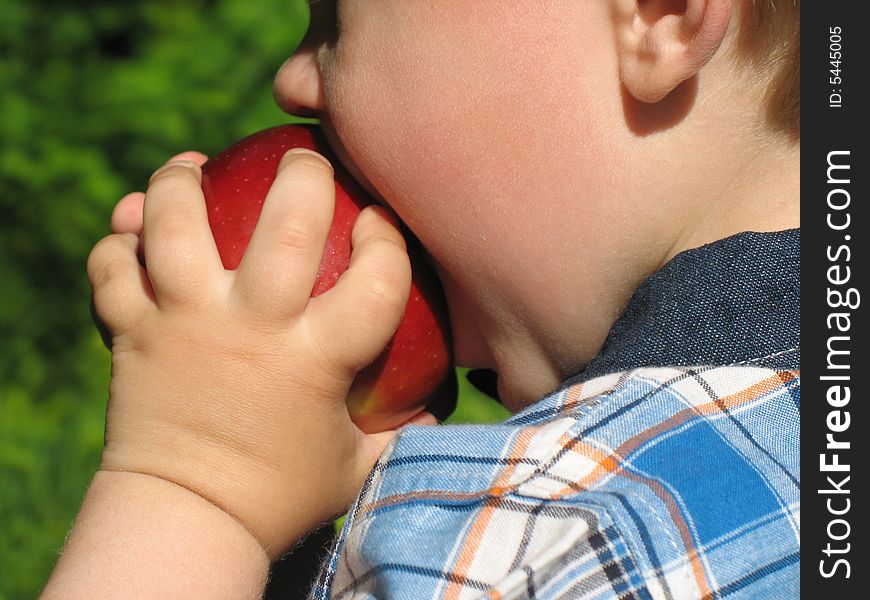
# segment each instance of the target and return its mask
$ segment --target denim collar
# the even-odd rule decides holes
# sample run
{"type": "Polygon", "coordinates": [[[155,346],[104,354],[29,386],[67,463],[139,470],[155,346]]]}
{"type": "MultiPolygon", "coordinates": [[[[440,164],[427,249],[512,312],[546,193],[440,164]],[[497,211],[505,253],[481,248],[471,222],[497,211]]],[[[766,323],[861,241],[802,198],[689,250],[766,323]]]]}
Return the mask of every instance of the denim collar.
{"type": "Polygon", "coordinates": [[[567,381],[568,385],[606,374],[646,366],[754,364],[771,368],[800,369],[800,229],[768,233],[746,232],[679,254],[642,284],[610,331],[601,351],[582,372],[567,381]]]}

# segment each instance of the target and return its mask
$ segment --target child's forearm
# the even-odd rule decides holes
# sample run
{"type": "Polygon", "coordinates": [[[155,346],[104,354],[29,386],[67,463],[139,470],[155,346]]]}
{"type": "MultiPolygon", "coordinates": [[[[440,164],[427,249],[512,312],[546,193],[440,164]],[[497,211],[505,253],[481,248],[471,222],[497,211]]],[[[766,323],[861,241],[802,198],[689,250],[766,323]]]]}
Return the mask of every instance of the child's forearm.
{"type": "Polygon", "coordinates": [[[269,559],[261,546],[251,533],[230,515],[191,491],[158,478],[134,473],[101,471],[95,475],[60,559],[41,598],[258,598],[262,596],[268,574],[269,559]]]}

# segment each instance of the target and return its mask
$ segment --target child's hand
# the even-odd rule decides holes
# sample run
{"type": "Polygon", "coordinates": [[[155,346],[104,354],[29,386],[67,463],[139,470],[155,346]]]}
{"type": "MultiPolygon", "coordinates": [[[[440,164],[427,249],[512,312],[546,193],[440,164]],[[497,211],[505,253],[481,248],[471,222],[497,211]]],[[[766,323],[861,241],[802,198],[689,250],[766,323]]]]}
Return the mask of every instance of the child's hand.
{"type": "MultiPolygon", "coordinates": [[[[116,205],[111,216],[111,232],[116,233],[133,233],[140,237],[143,227],[143,210],[145,194],[141,192],[133,192],[124,196],[116,205]]],[[[190,161],[202,166],[209,158],[204,154],[196,151],[186,151],[173,156],[168,162],[184,160],[190,161]]]]}
{"type": "Polygon", "coordinates": [[[208,225],[197,163],[190,161],[171,161],[153,175],[144,199],[142,242],[147,270],[137,260],[136,212],[140,197],[127,201],[129,214],[121,217],[123,200],[112,219],[114,233],[97,244],[87,262],[97,313],[112,335],[113,368],[101,471],[134,471],[160,478],[190,489],[240,520],[272,556],[279,554],[317,524],[339,513],[349,505],[392,432],[366,436],[351,423],[344,401],[355,374],[380,353],[396,329],[408,297],[411,275],[403,238],[384,209],[371,207],[362,212],[353,230],[353,254],[350,267],[331,291],[309,300],[333,212],[334,186],[331,166],[319,156],[304,150],[285,155],[242,263],[236,272],[223,269],[208,225]]]}

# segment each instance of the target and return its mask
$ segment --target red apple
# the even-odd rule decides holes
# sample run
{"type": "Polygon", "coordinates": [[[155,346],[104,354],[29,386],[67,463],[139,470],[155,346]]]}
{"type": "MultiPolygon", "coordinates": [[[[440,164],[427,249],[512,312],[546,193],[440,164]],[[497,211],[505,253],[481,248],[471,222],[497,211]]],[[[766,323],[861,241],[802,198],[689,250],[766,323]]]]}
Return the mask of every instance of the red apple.
{"type": "MultiPolygon", "coordinates": [[[[264,200],[276,174],[278,164],[285,151],[296,146],[312,149],[328,157],[335,168],[336,188],[335,213],[317,278],[311,296],[316,296],[330,289],[348,267],[351,253],[351,231],[360,210],[374,201],[344,169],[331,153],[322,135],[311,126],[285,125],[265,130],[245,138],[208,160],[203,167],[202,185],[207,206],[210,225],[225,268],[234,270],[239,264],[258,220],[264,200]]],[[[456,395],[446,307],[440,285],[417,242],[406,233],[412,265],[413,281],[406,312],[391,342],[382,354],[356,377],[347,400],[352,420],[364,431],[373,432],[395,428],[414,416],[433,401],[452,403],[456,395]]]]}

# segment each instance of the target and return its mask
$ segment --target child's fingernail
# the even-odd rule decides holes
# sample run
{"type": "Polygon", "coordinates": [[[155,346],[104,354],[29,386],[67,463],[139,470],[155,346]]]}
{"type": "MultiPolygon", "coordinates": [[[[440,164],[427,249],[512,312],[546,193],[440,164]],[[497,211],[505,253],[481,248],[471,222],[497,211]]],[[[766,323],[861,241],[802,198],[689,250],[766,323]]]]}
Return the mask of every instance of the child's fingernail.
{"type": "Polygon", "coordinates": [[[162,177],[171,169],[178,166],[195,170],[199,172],[200,166],[191,161],[180,160],[178,161],[171,161],[165,164],[153,173],[149,181],[149,184],[162,177]]]}
{"type": "Polygon", "coordinates": [[[175,160],[170,162],[165,166],[179,166],[187,168],[196,169],[200,168],[198,164],[192,161],[188,160],[175,160]]]}
{"type": "Polygon", "coordinates": [[[332,170],[333,168],[330,162],[322,155],[306,148],[293,148],[286,152],[279,165],[279,169],[283,168],[292,161],[299,157],[308,156],[315,157],[332,170]]]}

